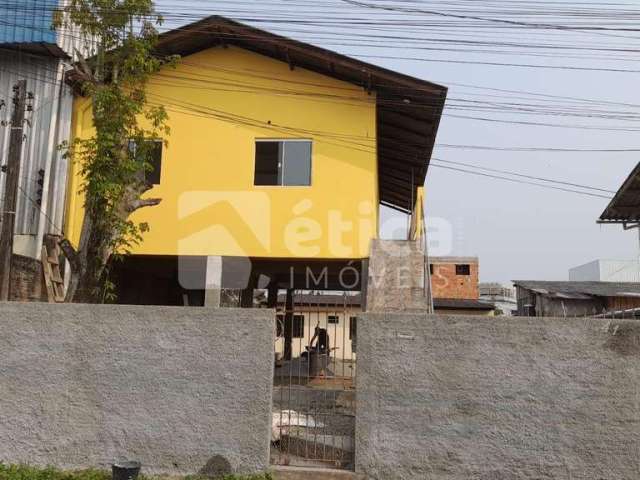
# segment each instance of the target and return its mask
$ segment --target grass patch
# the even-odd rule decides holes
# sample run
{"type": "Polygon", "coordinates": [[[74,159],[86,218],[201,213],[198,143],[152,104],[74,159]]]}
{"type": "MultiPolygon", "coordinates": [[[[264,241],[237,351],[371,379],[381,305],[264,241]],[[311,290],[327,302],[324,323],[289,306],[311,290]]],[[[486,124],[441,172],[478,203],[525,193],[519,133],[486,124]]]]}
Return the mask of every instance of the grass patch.
{"type": "MultiPolygon", "coordinates": [[[[0,462],[0,480],[111,480],[112,476],[110,471],[91,469],[76,471],[62,471],[51,467],[43,468],[34,467],[23,465],[5,465],[0,462]]],[[[274,480],[270,474],[266,473],[264,474],[252,475],[248,476],[230,475],[222,477],[216,480],[274,480]]],[[[162,476],[148,476],[141,474],[138,480],[154,480],[167,479],[170,477],[162,476]]],[[[210,478],[199,475],[185,476],[183,480],[211,480],[210,478]]]]}

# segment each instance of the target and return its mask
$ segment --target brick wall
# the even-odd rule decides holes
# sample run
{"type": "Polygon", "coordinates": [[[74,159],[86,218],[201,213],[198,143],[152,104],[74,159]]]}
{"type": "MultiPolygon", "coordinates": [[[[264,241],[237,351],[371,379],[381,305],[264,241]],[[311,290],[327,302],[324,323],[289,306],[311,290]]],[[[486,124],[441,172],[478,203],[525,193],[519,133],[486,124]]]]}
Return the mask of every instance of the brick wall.
{"type": "Polygon", "coordinates": [[[18,255],[14,255],[12,259],[10,298],[12,301],[23,302],[30,302],[47,301],[47,295],[43,275],[41,262],[35,259],[18,255]]]}
{"type": "Polygon", "coordinates": [[[464,258],[456,259],[443,259],[433,258],[430,263],[433,265],[432,282],[433,294],[434,298],[467,299],[479,299],[479,266],[478,261],[464,258]],[[470,275],[460,275],[456,274],[456,265],[469,265],[470,271],[470,275]]]}

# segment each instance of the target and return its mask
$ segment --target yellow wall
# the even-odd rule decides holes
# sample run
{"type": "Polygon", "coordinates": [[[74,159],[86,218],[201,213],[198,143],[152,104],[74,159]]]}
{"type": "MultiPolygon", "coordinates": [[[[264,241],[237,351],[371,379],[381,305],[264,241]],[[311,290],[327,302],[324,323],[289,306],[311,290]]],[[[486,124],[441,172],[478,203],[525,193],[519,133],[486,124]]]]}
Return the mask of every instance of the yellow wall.
{"type": "MultiPolygon", "coordinates": [[[[169,111],[171,132],[163,154],[161,183],[146,196],[163,198],[162,205],[138,211],[132,218],[136,221],[148,222],[151,229],[133,253],[161,255],[211,255],[292,258],[364,258],[369,255],[369,241],[378,234],[378,188],[375,146],[376,125],[375,98],[358,87],[298,68],[291,71],[288,65],[238,48],[216,48],[185,57],[176,68],[165,69],[151,80],[148,91],[150,102],[164,104],[169,111]],[[255,139],[290,139],[312,139],[312,187],[254,187],[255,139]]],[[[77,166],[75,164],[67,215],[67,235],[74,243],[78,241],[83,214],[77,166]]],[[[86,99],[76,99],[74,111],[74,135],[84,137],[92,135],[91,109],[86,99]]]]}

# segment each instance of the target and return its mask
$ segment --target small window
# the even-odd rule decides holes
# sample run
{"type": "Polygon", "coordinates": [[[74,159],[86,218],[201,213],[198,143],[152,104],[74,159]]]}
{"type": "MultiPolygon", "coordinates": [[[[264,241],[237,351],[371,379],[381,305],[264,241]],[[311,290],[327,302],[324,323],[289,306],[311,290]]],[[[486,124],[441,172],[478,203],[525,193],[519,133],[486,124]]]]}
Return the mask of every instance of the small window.
{"type": "Polygon", "coordinates": [[[433,275],[434,275],[434,265],[432,264],[429,265],[430,274],[433,275]]]}
{"type": "MultiPolygon", "coordinates": [[[[147,156],[146,160],[149,165],[149,168],[144,170],[143,174],[144,182],[148,185],[159,185],[161,182],[162,156],[163,152],[163,140],[151,140],[146,142],[148,149],[145,153],[147,156]]],[[[129,143],[129,150],[135,159],[138,155],[138,149],[136,144],[132,139],[129,143]]]]}
{"type": "Polygon", "coordinates": [[[258,140],[256,144],[255,172],[254,183],[257,186],[311,186],[312,142],[305,140],[288,140],[284,141],[266,140],[258,140]]]}
{"type": "Polygon", "coordinates": [[[327,323],[330,324],[339,324],[339,318],[338,316],[330,315],[328,316],[327,317],[327,323]]]}
{"type": "Polygon", "coordinates": [[[466,264],[459,264],[461,265],[456,265],[456,275],[463,276],[469,276],[470,274],[470,265],[466,264]]]}

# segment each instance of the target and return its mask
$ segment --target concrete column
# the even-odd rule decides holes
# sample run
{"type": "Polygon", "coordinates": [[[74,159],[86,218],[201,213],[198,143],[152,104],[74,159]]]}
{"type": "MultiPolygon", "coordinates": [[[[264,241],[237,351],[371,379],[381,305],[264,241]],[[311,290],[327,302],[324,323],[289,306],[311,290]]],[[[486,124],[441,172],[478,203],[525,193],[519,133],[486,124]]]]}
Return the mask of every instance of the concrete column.
{"type": "Polygon", "coordinates": [[[219,308],[221,304],[222,276],[222,256],[207,256],[206,271],[205,300],[205,307],[219,308]]]}

